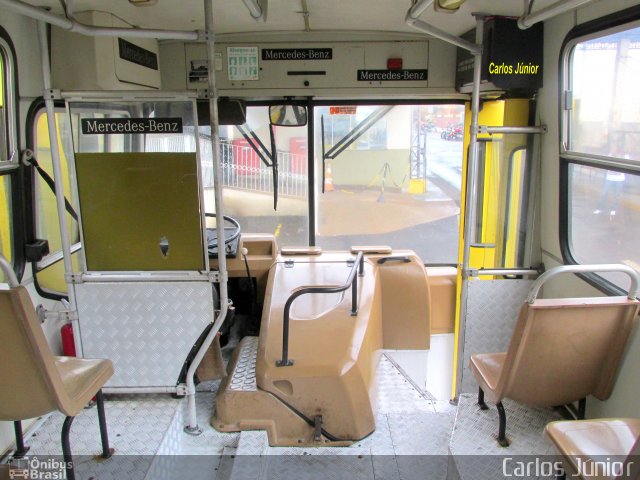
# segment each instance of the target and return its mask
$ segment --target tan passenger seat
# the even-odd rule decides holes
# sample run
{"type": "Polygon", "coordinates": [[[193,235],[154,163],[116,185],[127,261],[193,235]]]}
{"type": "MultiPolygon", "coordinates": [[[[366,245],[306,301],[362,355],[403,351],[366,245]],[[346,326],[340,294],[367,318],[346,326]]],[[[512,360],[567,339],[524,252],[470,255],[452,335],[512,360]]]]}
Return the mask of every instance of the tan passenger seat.
{"type": "Polygon", "coordinates": [[[637,478],[640,473],[640,463],[638,459],[640,452],[640,419],[597,419],[593,420],[551,422],[545,429],[545,433],[562,457],[563,469],[567,478],[596,479],[630,479],[637,478]]]}
{"type": "Polygon", "coordinates": [[[66,472],[67,480],[74,480],[74,475],[69,440],[69,432],[73,419],[89,402],[92,398],[96,397],[101,436],[103,458],[109,458],[113,452],[109,447],[104,409],[104,403],[101,388],[113,374],[113,365],[110,360],[82,359],[53,356],[47,343],[27,290],[18,284],[16,277],[7,261],[0,254],[0,267],[9,281],[9,290],[0,290],[0,326],[2,345],[0,352],[0,420],[14,422],[16,438],[16,458],[26,453],[22,433],[21,420],[37,417],[58,410],[66,415],[62,430],[62,450],[67,467],[66,472]]]}
{"type": "Polygon", "coordinates": [[[471,355],[469,366],[479,385],[478,404],[485,410],[484,395],[497,406],[500,419],[498,441],[502,446],[509,446],[506,437],[506,415],[501,400],[507,398],[529,405],[541,407],[558,406],[580,401],[580,410],[584,419],[585,398],[590,394],[601,400],[606,400],[612,392],[618,367],[638,309],[638,301],[623,297],[570,298],[566,299],[535,299],[535,295],[522,306],[507,352],[471,355]]]}

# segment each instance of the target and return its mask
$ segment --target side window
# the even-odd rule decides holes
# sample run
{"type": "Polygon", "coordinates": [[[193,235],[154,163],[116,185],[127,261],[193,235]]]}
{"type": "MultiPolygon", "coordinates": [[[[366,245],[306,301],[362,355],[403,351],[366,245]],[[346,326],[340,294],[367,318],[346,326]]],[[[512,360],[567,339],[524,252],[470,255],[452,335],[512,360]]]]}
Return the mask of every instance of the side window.
{"type": "MultiPolygon", "coordinates": [[[[0,36],[0,253],[10,262],[14,262],[15,252],[13,229],[13,212],[11,184],[12,174],[17,166],[15,153],[17,148],[15,131],[14,93],[13,60],[7,43],[0,36]]],[[[0,282],[4,281],[4,275],[0,270],[0,282]]]]}
{"type": "MultiPolygon", "coordinates": [[[[34,168],[34,200],[36,237],[48,240],[49,244],[50,254],[38,263],[36,275],[39,287],[43,290],[57,294],[66,294],[66,288],[62,258],[62,249],[55,194],[40,174],[34,168]]],[[[56,110],[56,117],[58,136],[58,144],[61,157],[64,190],[65,196],[75,211],[77,211],[76,196],[71,186],[76,184],[71,181],[69,165],[69,148],[71,144],[70,130],[65,110],[61,108],[56,110]]],[[[52,178],[54,178],[46,110],[42,108],[34,117],[32,150],[40,168],[52,178]]],[[[78,223],[71,212],[67,211],[67,221],[72,251],[77,251],[80,247],[80,243],[78,223]]]]}
{"type": "MultiPolygon", "coordinates": [[[[640,24],[637,22],[569,41],[564,52],[564,89],[566,98],[563,115],[563,166],[566,209],[562,212],[566,219],[563,235],[565,258],[576,263],[623,263],[640,271],[640,254],[637,249],[640,233],[637,227],[640,223],[640,91],[637,87],[637,80],[640,76],[640,24]]],[[[624,275],[602,274],[604,278],[618,287],[624,288],[629,284],[624,275]]]]}
{"type": "Polygon", "coordinates": [[[14,73],[14,63],[9,46],[4,39],[0,36],[0,147],[0,172],[14,169],[18,165],[16,123],[16,117],[14,73]]]}

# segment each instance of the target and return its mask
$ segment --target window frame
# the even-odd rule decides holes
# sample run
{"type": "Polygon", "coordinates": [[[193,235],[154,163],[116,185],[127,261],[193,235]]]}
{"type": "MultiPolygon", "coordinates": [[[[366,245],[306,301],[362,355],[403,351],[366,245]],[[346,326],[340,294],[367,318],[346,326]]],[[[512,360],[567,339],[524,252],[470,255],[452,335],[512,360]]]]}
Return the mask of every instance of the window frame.
{"type": "Polygon", "coordinates": [[[20,125],[18,121],[19,115],[19,91],[17,54],[13,43],[7,31],[0,26],[0,47],[4,63],[3,72],[3,77],[7,116],[7,123],[11,125],[12,130],[7,136],[7,143],[12,142],[14,149],[14,155],[11,162],[0,162],[0,176],[10,175],[11,201],[11,224],[12,255],[11,262],[18,281],[22,279],[25,268],[25,247],[26,240],[25,223],[25,200],[23,192],[25,183],[24,170],[19,160],[20,156],[20,125]]]}
{"type": "MultiPolygon", "coordinates": [[[[572,151],[569,148],[571,136],[571,109],[566,108],[569,101],[568,94],[572,85],[571,70],[571,63],[575,46],[582,42],[596,38],[600,38],[617,32],[640,27],[640,6],[634,6],[574,27],[566,36],[560,50],[559,63],[558,103],[559,139],[559,239],[561,255],[565,264],[576,265],[580,264],[571,250],[570,225],[571,214],[570,195],[570,165],[580,165],[616,171],[640,177],[640,162],[626,159],[572,151]]],[[[625,295],[626,291],[600,275],[593,273],[578,273],[577,276],[607,295],[625,295]]]]}
{"type": "Polygon", "coordinates": [[[4,106],[6,123],[5,128],[5,134],[8,150],[0,152],[0,173],[16,169],[19,165],[19,141],[17,116],[18,98],[17,68],[15,51],[10,39],[4,30],[0,29],[0,56],[2,56],[3,67],[2,72],[3,91],[5,104],[4,106]]]}
{"type": "MultiPolygon", "coordinates": [[[[37,238],[37,220],[36,216],[38,211],[36,199],[36,184],[40,176],[32,166],[24,177],[25,193],[27,205],[27,211],[30,212],[26,226],[27,233],[30,238],[37,238]]],[[[45,289],[39,284],[37,273],[63,260],[62,251],[56,250],[46,256],[38,262],[32,262],[32,267],[34,284],[37,294],[43,298],[54,300],[68,299],[68,295],[45,289]]],[[[27,113],[25,134],[27,148],[34,152],[37,152],[36,138],[35,134],[39,117],[47,114],[46,109],[45,101],[43,97],[38,97],[31,104],[27,113]]],[[[55,100],[53,105],[56,111],[63,109],[66,114],[65,101],[55,100]]],[[[81,240],[71,245],[71,252],[74,253],[82,248],[81,240]]]]}

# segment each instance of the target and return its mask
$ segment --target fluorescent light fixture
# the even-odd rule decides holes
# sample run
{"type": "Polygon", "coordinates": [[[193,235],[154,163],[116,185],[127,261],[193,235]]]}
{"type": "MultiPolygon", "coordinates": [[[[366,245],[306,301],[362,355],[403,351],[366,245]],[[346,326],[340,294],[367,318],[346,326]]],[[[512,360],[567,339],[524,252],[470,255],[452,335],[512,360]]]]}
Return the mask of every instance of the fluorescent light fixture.
{"type": "Polygon", "coordinates": [[[130,4],[131,4],[135,6],[149,6],[153,5],[157,3],[157,0],[128,0],[130,4]]]}
{"type": "Polygon", "coordinates": [[[436,11],[441,12],[452,13],[458,10],[465,0],[436,0],[434,3],[434,7],[436,11]]]}

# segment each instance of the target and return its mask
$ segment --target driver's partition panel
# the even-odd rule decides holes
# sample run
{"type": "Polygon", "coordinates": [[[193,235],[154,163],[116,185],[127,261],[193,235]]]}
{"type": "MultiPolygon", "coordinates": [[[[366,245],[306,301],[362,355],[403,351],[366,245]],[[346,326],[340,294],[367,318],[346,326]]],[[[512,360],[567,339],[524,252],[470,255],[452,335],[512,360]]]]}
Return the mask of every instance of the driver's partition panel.
{"type": "Polygon", "coordinates": [[[179,384],[185,382],[185,361],[203,333],[212,324],[214,315],[213,294],[205,248],[204,216],[194,99],[170,102],[122,97],[108,100],[74,99],[69,101],[68,108],[74,142],[74,164],[83,248],[81,271],[73,273],[72,280],[79,316],[75,340],[77,349],[83,356],[113,359],[116,373],[106,386],[112,390],[176,392],[179,384]]]}

